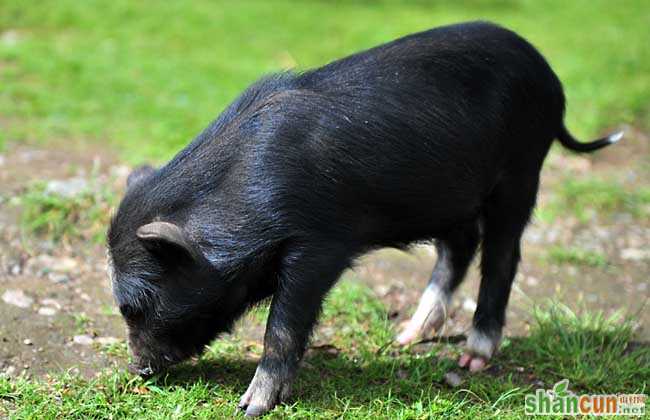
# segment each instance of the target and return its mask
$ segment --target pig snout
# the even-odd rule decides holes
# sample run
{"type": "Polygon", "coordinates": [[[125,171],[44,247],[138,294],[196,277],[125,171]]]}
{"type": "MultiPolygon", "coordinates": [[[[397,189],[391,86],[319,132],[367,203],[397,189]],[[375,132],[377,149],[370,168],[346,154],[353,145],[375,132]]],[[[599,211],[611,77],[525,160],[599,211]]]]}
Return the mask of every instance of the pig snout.
{"type": "Polygon", "coordinates": [[[133,374],[138,375],[146,379],[154,374],[154,371],[150,366],[142,367],[135,363],[129,363],[127,368],[129,372],[129,373],[133,374]]]}

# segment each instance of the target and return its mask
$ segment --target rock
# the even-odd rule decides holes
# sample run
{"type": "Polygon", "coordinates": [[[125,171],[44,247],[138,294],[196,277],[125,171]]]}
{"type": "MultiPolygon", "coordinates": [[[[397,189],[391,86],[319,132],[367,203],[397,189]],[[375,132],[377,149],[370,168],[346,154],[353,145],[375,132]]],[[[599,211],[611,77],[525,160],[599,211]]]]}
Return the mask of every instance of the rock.
{"type": "Polygon", "coordinates": [[[49,306],[54,307],[57,309],[61,309],[61,306],[59,302],[53,299],[49,298],[46,298],[41,300],[41,304],[45,306],[49,306]]]}
{"type": "Polygon", "coordinates": [[[68,275],[59,273],[52,272],[48,274],[48,279],[54,283],[59,284],[64,284],[69,282],[70,281],[70,277],[68,275]]]}
{"type": "Polygon", "coordinates": [[[11,267],[10,272],[10,274],[13,276],[17,276],[21,274],[22,269],[20,265],[21,264],[15,264],[11,267]]]}
{"type": "Polygon", "coordinates": [[[114,177],[119,179],[121,181],[126,181],[127,178],[131,172],[131,168],[125,165],[114,165],[116,166],[111,166],[109,170],[110,175],[114,177]]]}
{"type": "Polygon", "coordinates": [[[57,309],[50,307],[42,307],[38,309],[38,313],[39,315],[48,316],[53,316],[57,313],[57,309]]]}
{"type": "Polygon", "coordinates": [[[621,258],[625,260],[640,261],[646,259],[650,259],[650,250],[647,250],[635,248],[626,248],[621,251],[621,258]]]}
{"type": "Polygon", "coordinates": [[[56,257],[46,254],[42,254],[29,260],[27,265],[33,272],[42,274],[49,273],[69,274],[77,269],[79,264],[75,259],[68,257],[56,257]]]}
{"type": "Polygon", "coordinates": [[[59,258],[55,258],[50,267],[52,271],[64,273],[68,273],[72,271],[77,268],[78,264],[76,260],[68,257],[63,257],[59,258]]]}
{"type": "Polygon", "coordinates": [[[375,293],[380,297],[384,297],[389,293],[390,289],[390,287],[386,285],[380,285],[382,284],[375,286],[374,289],[375,293]]]}
{"type": "Polygon", "coordinates": [[[64,198],[74,198],[89,190],[89,182],[83,178],[77,177],[64,180],[53,180],[48,182],[45,189],[45,193],[51,195],[57,195],[64,198]]]}
{"type": "Polygon", "coordinates": [[[445,382],[450,386],[454,388],[459,387],[462,383],[462,379],[457,373],[450,371],[445,374],[444,377],[445,382]]]}
{"type": "Polygon", "coordinates": [[[89,346],[93,344],[94,343],[94,339],[88,335],[77,335],[73,337],[73,343],[85,346],[89,346]]]}
{"type": "Polygon", "coordinates": [[[105,336],[107,337],[99,337],[95,339],[95,341],[102,345],[111,345],[119,343],[120,341],[118,338],[109,336],[105,336]]]}
{"type": "Polygon", "coordinates": [[[30,346],[34,343],[32,342],[30,338],[29,340],[28,338],[23,340],[23,344],[30,346]]]}
{"type": "Polygon", "coordinates": [[[530,276],[529,275],[526,279],[526,284],[530,286],[534,287],[539,285],[539,281],[536,277],[530,276]]]}
{"type": "Polygon", "coordinates": [[[91,297],[87,294],[85,293],[81,293],[80,296],[81,299],[87,302],[89,302],[91,301],[91,297]]]}
{"type": "Polygon", "coordinates": [[[2,300],[6,303],[23,308],[27,308],[31,306],[34,300],[30,297],[25,294],[22,290],[16,289],[12,289],[4,292],[2,296],[2,300]]]}

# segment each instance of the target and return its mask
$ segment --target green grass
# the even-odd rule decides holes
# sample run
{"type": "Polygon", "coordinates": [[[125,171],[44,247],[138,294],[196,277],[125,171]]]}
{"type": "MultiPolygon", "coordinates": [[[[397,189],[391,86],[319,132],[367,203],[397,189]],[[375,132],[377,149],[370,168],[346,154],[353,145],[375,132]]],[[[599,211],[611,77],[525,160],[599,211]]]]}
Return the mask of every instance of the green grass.
{"type": "Polygon", "coordinates": [[[93,175],[86,189],[72,196],[63,196],[48,190],[46,181],[34,181],[24,192],[13,199],[13,203],[21,208],[21,215],[20,220],[23,231],[27,234],[45,236],[56,242],[75,239],[90,240],[101,244],[105,239],[105,233],[111,214],[111,210],[116,203],[117,195],[106,183],[99,182],[93,175]]]}
{"type": "MultiPolygon", "coordinates": [[[[328,329],[329,346],[316,346],[308,354],[295,385],[293,400],[273,410],[268,418],[390,418],[409,419],[442,418],[480,419],[523,417],[524,395],[539,386],[550,388],[561,379],[569,379],[571,391],[585,393],[618,392],[625,393],[646,392],[650,374],[650,346],[634,346],[632,322],[616,316],[608,317],[595,313],[576,314],[562,306],[542,306],[537,308],[529,337],[507,338],[488,372],[470,376],[457,370],[455,363],[460,348],[443,340],[423,352],[411,349],[399,349],[386,345],[393,333],[386,319],[386,310],[366,287],[344,280],[332,293],[324,309],[321,332],[328,329]],[[459,388],[447,387],[443,378],[448,371],[458,371],[464,379],[459,388]]],[[[105,371],[97,378],[87,381],[71,375],[61,375],[38,381],[0,378],[0,414],[15,418],[230,418],[236,411],[236,402],[252,376],[258,351],[250,352],[250,345],[235,336],[216,341],[199,361],[177,367],[168,374],[145,381],[114,371],[105,371]]],[[[120,345],[113,354],[125,359],[124,346],[120,345]]],[[[315,339],[324,338],[320,332],[315,339]]]]}
{"type": "Polygon", "coordinates": [[[616,180],[605,180],[590,177],[589,179],[564,179],[554,188],[551,202],[543,207],[536,210],[536,216],[541,222],[552,223],[556,218],[564,215],[571,214],[581,223],[589,223],[596,217],[606,217],[618,213],[627,213],[638,219],[644,219],[650,216],[650,189],[644,185],[627,183],[616,180]]]}
{"type": "Polygon", "coordinates": [[[0,14],[0,145],[7,141],[48,142],[54,140],[108,142],[123,152],[123,157],[131,161],[168,158],[204,128],[245,86],[265,73],[289,67],[309,68],[412,32],[448,23],[472,19],[490,19],[508,26],[530,39],[547,57],[565,84],[568,100],[568,126],[582,138],[591,138],[604,129],[625,122],[648,126],[650,86],[650,5],[645,0],[624,0],[616,3],[582,0],[567,2],[556,0],[496,1],[469,0],[454,2],[340,1],[334,2],[250,1],[242,2],[214,1],[136,2],[125,0],[100,1],[46,0],[33,5],[20,0],[3,0],[0,14]]]}
{"type": "Polygon", "coordinates": [[[608,267],[608,262],[606,256],[598,252],[577,248],[558,246],[552,246],[547,252],[547,259],[552,262],[558,264],[568,264],[586,266],[600,268],[608,267]]]}

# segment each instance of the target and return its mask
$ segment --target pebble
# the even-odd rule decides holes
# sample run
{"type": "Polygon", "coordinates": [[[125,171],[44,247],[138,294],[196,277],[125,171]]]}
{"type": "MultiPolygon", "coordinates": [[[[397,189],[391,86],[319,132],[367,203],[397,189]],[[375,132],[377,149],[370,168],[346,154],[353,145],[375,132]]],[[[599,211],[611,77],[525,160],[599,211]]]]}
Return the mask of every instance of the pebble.
{"type": "Polygon", "coordinates": [[[88,335],[77,335],[73,337],[73,342],[80,345],[87,346],[92,345],[94,341],[94,339],[88,335]]]}
{"type": "Polygon", "coordinates": [[[646,250],[634,248],[626,248],[621,251],[621,258],[625,260],[640,261],[646,259],[650,259],[650,250],[646,250]]]}
{"type": "Polygon", "coordinates": [[[21,266],[18,264],[16,264],[11,267],[10,272],[11,275],[16,276],[20,275],[21,271],[21,266]]]}
{"type": "Polygon", "coordinates": [[[70,281],[70,277],[68,275],[59,273],[52,272],[48,274],[48,279],[54,283],[59,284],[64,284],[69,282],[70,281]]]}
{"type": "Polygon", "coordinates": [[[53,316],[57,313],[57,309],[56,309],[52,307],[42,307],[38,309],[38,314],[44,316],[53,316]]]}
{"type": "Polygon", "coordinates": [[[99,344],[104,345],[110,345],[119,343],[120,341],[119,339],[115,337],[108,336],[106,337],[99,337],[95,339],[99,344]]]}
{"type": "Polygon", "coordinates": [[[41,270],[49,272],[68,273],[72,271],[78,267],[78,263],[75,259],[68,257],[54,257],[50,255],[46,254],[42,254],[30,260],[30,265],[34,265],[38,266],[41,270]]]}
{"type": "Polygon", "coordinates": [[[529,275],[526,279],[527,286],[528,285],[534,287],[538,285],[539,285],[539,281],[536,277],[530,276],[529,275]]]}
{"type": "Polygon", "coordinates": [[[444,376],[445,382],[450,386],[455,388],[460,386],[462,383],[462,379],[457,373],[453,372],[449,371],[451,372],[447,372],[444,376]]]}
{"type": "Polygon", "coordinates": [[[23,308],[27,308],[31,306],[34,300],[30,297],[25,294],[22,290],[16,289],[12,289],[4,292],[2,296],[2,300],[6,303],[23,308]]]}
{"type": "Polygon", "coordinates": [[[131,172],[131,168],[125,165],[116,165],[111,167],[109,171],[111,175],[122,180],[126,180],[128,176],[131,172]]]}
{"type": "Polygon", "coordinates": [[[41,300],[41,304],[45,306],[51,306],[56,308],[57,309],[61,309],[61,306],[59,302],[54,299],[48,298],[46,298],[41,300]]]}
{"type": "Polygon", "coordinates": [[[28,338],[23,340],[23,344],[30,346],[33,344],[32,340],[28,338]]]}
{"type": "Polygon", "coordinates": [[[78,196],[87,191],[89,187],[88,182],[85,178],[76,177],[65,180],[53,180],[48,182],[45,188],[45,194],[56,195],[66,198],[73,198],[78,196]]]}
{"type": "Polygon", "coordinates": [[[381,284],[374,287],[374,290],[377,295],[377,296],[382,297],[386,296],[390,290],[390,287],[386,285],[381,284]]]}

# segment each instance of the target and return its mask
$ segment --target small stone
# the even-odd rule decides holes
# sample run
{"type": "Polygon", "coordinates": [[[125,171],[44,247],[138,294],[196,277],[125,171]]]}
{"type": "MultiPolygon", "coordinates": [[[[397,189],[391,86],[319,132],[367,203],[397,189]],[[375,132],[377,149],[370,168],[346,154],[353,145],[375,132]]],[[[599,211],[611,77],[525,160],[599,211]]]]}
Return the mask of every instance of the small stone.
{"type": "Polygon", "coordinates": [[[42,307],[38,309],[38,314],[44,316],[53,316],[57,313],[57,309],[56,309],[52,307],[42,307]]]}
{"type": "Polygon", "coordinates": [[[477,304],[473,299],[469,298],[465,298],[463,301],[462,306],[463,310],[472,313],[476,310],[477,306],[477,304]]]}
{"type": "Polygon", "coordinates": [[[93,338],[88,335],[77,335],[73,337],[73,342],[80,345],[87,346],[92,345],[94,341],[93,338]]]}
{"type": "Polygon", "coordinates": [[[89,295],[85,293],[81,293],[80,296],[81,299],[87,302],[90,302],[91,300],[91,299],[89,295]]]}
{"type": "Polygon", "coordinates": [[[48,274],[48,279],[54,283],[59,284],[63,284],[67,283],[71,280],[70,279],[68,275],[59,273],[52,272],[48,274]]]}
{"type": "Polygon", "coordinates": [[[386,285],[378,285],[374,287],[375,293],[380,297],[385,297],[388,293],[390,291],[390,287],[386,285]]]}
{"type": "Polygon", "coordinates": [[[32,340],[27,338],[23,340],[23,344],[26,345],[31,346],[33,344],[32,340]]]}
{"type": "Polygon", "coordinates": [[[89,189],[88,181],[83,178],[78,177],[65,180],[53,180],[48,182],[45,188],[45,194],[56,195],[66,198],[73,198],[78,196],[85,192],[89,189]]]}
{"type": "Polygon", "coordinates": [[[56,257],[46,254],[42,254],[36,257],[35,257],[29,261],[30,266],[34,266],[42,272],[47,272],[68,273],[74,270],[79,266],[75,259],[68,257],[56,257]]]}
{"type": "Polygon", "coordinates": [[[33,302],[33,299],[25,294],[22,290],[16,289],[12,289],[4,292],[2,296],[2,300],[6,303],[23,308],[27,308],[31,306],[33,302]]]}
{"type": "Polygon", "coordinates": [[[108,336],[106,337],[99,337],[95,339],[99,344],[104,345],[110,345],[119,343],[120,341],[119,339],[115,337],[108,336]]]}
{"type": "Polygon", "coordinates": [[[20,275],[21,271],[21,266],[18,264],[16,264],[11,267],[10,272],[11,275],[16,276],[20,275]]]}
{"type": "Polygon", "coordinates": [[[621,258],[625,260],[640,261],[646,259],[650,259],[650,250],[646,250],[634,248],[626,248],[621,251],[621,258]]]}
{"type": "Polygon", "coordinates": [[[539,280],[535,277],[531,276],[527,276],[529,277],[526,277],[526,284],[530,286],[534,287],[539,285],[539,280]]]}
{"type": "Polygon", "coordinates": [[[111,167],[109,171],[111,175],[122,180],[126,180],[129,175],[131,172],[131,168],[125,165],[116,165],[111,167]]]}
{"type": "Polygon", "coordinates": [[[57,309],[61,309],[61,306],[59,302],[54,299],[48,298],[46,298],[41,300],[41,304],[45,306],[51,306],[56,308],[57,309]]]}
{"type": "Polygon", "coordinates": [[[455,388],[460,386],[462,383],[462,379],[457,373],[450,371],[451,372],[447,372],[444,376],[445,382],[450,386],[455,388]]]}

